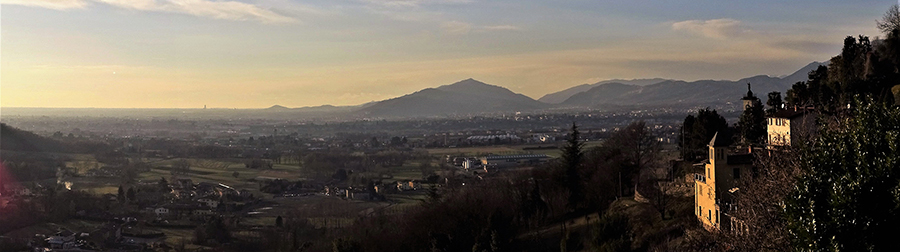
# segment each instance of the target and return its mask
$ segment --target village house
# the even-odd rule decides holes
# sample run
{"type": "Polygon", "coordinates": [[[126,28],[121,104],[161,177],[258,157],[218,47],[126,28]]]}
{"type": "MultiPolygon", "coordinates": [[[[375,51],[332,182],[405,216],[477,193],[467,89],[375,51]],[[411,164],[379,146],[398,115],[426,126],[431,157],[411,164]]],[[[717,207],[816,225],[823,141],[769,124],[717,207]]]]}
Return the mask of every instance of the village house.
{"type": "Polygon", "coordinates": [[[75,240],[76,240],[75,233],[68,230],[62,230],[46,239],[47,244],[48,244],[50,249],[74,249],[76,245],[75,240]]]}
{"type": "Polygon", "coordinates": [[[154,209],[154,213],[158,216],[167,215],[169,214],[169,209],[164,207],[158,207],[154,209]]]}
{"type": "Polygon", "coordinates": [[[753,163],[753,157],[750,149],[730,150],[730,142],[716,133],[708,145],[709,158],[704,164],[704,171],[695,175],[694,195],[695,201],[694,213],[703,226],[708,230],[729,229],[731,220],[728,212],[731,208],[732,194],[738,190],[735,182],[741,178],[742,173],[749,173],[753,163]]]}
{"type": "Polygon", "coordinates": [[[789,147],[811,136],[816,131],[816,114],[811,108],[799,108],[795,107],[792,109],[779,111],[775,113],[767,118],[767,148],[789,147]]]}
{"type": "Polygon", "coordinates": [[[415,190],[419,189],[421,187],[421,183],[416,181],[408,180],[406,181],[397,181],[396,183],[396,187],[398,191],[402,191],[415,190]]]}
{"type": "Polygon", "coordinates": [[[197,202],[201,203],[211,208],[217,208],[219,204],[219,200],[215,198],[211,197],[205,197],[198,199],[197,202]]]}

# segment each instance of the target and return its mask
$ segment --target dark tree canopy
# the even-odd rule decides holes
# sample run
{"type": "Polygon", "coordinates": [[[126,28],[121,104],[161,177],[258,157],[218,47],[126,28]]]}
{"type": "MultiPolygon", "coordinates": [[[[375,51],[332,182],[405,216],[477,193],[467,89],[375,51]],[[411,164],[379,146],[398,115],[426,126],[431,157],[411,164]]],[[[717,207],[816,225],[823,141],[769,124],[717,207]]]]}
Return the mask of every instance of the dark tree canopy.
{"type": "Polygon", "coordinates": [[[751,106],[744,110],[739,119],[738,126],[740,131],[741,141],[747,144],[761,144],[765,138],[766,132],[766,124],[765,113],[762,106],[751,106]]]}
{"type": "Polygon", "coordinates": [[[577,125],[573,122],[566,144],[563,148],[562,153],[562,165],[565,170],[564,180],[563,182],[569,191],[569,206],[571,210],[576,209],[580,204],[583,198],[582,185],[581,186],[582,181],[579,172],[583,163],[584,154],[583,149],[584,144],[580,139],[580,134],[577,125]]]}
{"type": "Polygon", "coordinates": [[[900,243],[896,242],[896,227],[900,225],[900,197],[896,197],[900,189],[900,109],[879,104],[870,100],[867,104],[858,104],[851,115],[838,120],[837,125],[822,132],[820,137],[800,154],[800,164],[805,175],[801,176],[796,186],[796,191],[788,198],[786,209],[788,226],[797,251],[842,251],[846,250],[891,251],[900,251],[900,243]]]}
{"type": "Polygon", "coordinates": [[[700,156],[705,156],[705,148],[711,138],[718,132],[722,132],[720,135],[730,134],[726,120],[714,110],[710,110],[709,107],[698,111],[697,115],[688,115],[685,119],[683,123],[681,135],[679,142],[682,148],[684,158],[690,160],[695,160],[700,156]]]}
{"type": "Polygon", "coordinates": [[[884,33],[887,34],[895,30],[900,29],[900,9],[897,4],[892,5],[884,15],[881,20],[876,21],[877,27],[880,30],[884,33]]]}

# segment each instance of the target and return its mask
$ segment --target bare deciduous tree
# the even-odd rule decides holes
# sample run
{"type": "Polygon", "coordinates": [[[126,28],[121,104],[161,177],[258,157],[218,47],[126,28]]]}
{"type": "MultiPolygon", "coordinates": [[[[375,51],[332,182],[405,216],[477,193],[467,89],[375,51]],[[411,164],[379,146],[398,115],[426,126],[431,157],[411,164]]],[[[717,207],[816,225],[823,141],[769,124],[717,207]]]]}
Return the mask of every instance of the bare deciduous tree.
{"type": "Polygon", "coordinates": [[[891,6],[887,12],[886,12],[881,20],[876,21],[878,29],[882,31],[883,33],[888,34],[892,31],[896,29],[900,29],[900,8],[896,4],[891,6]]]}
{"type": "Polygon", "coordinates": [[[796,181],[801,172],[799,164],[800,160],[795,157],[796,153],[790,152],[772,152],[774,153],[757,155],[758,167],[756,176],[747,176],[739,181],[740,189],[735,194],[734,208],[730,211],[733,223],[730,230],[722,232],[719,240],[736,251],[785,251],[790,250],[790,243],[788,231],[783,209],[785,203],[784,199],[793,192],[796,181]]]}

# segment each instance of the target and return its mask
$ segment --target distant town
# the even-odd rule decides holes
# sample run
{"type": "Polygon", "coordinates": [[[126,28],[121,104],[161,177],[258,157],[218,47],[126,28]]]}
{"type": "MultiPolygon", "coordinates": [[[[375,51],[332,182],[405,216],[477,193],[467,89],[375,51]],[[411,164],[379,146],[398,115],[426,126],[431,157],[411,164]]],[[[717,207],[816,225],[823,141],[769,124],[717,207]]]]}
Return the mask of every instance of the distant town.
{"type": "MultiPolygon", "coordinates": [[[[846,36],[839,53],[825,62],[813,62],[782,77],[759,75],[734,81],[647,79],[602,81],[569,88],[535,99],[472,78],[384,100],[357,105],[290,108],[278,105],[262,109],[188,108],[176,109],[0,108],[0,251],[331,251],[336,252],[391,251],[475,252],[542,251],[900,251],[895,232],[900,221],[900,6],[893,5],[876,24],[881,36],[846,36]]],[[[246,8],[270,17],[263,22],[294,22],[291,18],[241,2],[201,1],[211,7],[229,3],[232,10],[213,12],[220,19],[246,8]]],[[[130,9],[193,14],[176,5],[161,7],[154,1],[130,9]]],[[[506,26],[474,27],[469,23],[456,33],[521,29],[506,26]]],[[[711,21],[689,20],[671,25],[686,30],[711,21]]],[[[64,9],[67,3],[13,4],[64,9]]],[[[720,42],[728,34],[696,30],[720,42]]],[[[740,22],[725,19],[711,24],[733,28],[740,22]]],[[[405,2],[392,5],[419,6],[405,2]]]]}

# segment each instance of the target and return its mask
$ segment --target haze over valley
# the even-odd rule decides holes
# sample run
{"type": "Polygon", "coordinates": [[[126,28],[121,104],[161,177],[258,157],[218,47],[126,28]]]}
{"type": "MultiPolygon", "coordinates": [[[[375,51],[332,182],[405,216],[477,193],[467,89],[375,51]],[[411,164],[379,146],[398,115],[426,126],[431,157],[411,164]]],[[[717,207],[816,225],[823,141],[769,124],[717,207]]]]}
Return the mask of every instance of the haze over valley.
{"type": "Polygon", "coordinates": [[[900,1],[706,1],[256,0],[0,0],[0,251],[232,252],[533,251],[900,251],[895,235],[900,217],[900,1]]]}

